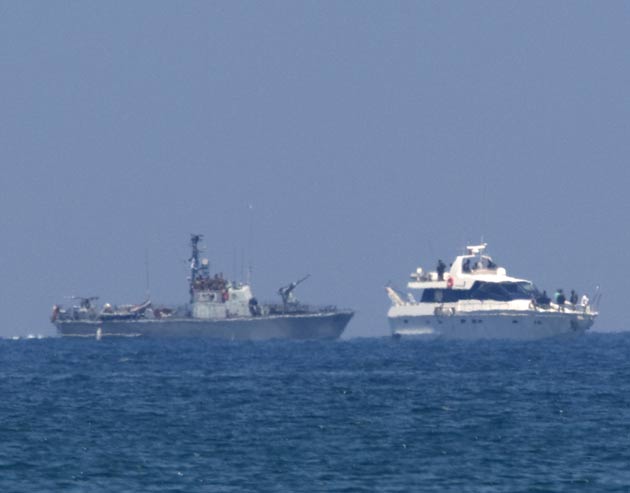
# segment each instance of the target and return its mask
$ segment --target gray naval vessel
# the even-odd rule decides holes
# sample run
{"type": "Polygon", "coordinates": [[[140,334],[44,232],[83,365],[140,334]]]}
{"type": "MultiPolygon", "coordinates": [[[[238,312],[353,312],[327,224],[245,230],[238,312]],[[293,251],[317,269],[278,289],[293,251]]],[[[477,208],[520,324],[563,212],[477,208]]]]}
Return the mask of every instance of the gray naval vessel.
{"type": "Polygon", "coordinates": [[[74,297],[74,306],[67,308],[54,304],[51,319],[61,336],[101,337],[106,336],[194,337],[219,338],[233,340],[293,339],[334,339],[340,336],[353,315],[353,311],[338,309],[334,306],[316,307],[302,304],[294,296],[294,289],[310,276],[305,277],[280,288],[278,292],[282,301],[276,304],[260,304],[254,296],[249,284],[230,282],[220,274],[211,275],[208,260],[200,257],[199,244],[203,236],[195,233],[191,238],[192,254],[190,258],[189,303],[181,306],[156,306],[149,300],[139,304],[116,306],[107,303],[101,306],[96,305],[97,297],[74,297]]]}

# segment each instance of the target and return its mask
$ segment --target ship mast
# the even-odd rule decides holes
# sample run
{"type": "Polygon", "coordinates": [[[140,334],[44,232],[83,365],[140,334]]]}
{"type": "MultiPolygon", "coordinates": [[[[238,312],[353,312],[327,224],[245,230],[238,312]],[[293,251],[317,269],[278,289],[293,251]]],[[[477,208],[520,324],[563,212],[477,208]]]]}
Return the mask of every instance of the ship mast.
{"type": "Polygon", "coordinates": [[[199,243],[204,236],[200,234],[191,234],[191,244],[192,252],[191,256],[189,260],[191,273],[190,276],[190,283],[189,287],[190,297],[190,303],[193,303],[194,299],[194,291],[193,287],[195,283],[199,269],[199,243]]]}

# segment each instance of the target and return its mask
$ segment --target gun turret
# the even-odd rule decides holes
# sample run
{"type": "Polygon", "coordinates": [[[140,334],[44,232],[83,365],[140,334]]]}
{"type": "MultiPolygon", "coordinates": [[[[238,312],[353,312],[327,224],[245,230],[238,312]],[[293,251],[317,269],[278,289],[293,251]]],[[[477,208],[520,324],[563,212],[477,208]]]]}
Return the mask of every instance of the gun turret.
{"type": "Polygon", "coordinates": [[[281,297],[283,302],[284,308],[286,309],[288,305],[294,305],[298,304],[298,300],[294,297],[293,292],[296,287],[310,277],[310,273],[302,278],[285,286],[279,288],[278,293],[281,297]]]}

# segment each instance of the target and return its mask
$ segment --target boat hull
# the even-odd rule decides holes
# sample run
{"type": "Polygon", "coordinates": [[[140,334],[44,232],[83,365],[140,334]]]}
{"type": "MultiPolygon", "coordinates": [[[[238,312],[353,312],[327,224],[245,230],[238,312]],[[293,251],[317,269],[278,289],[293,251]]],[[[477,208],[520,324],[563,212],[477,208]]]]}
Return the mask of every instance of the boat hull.
{"type": "Polygon", "coordinates": [[[235,340],[300,339],[336,339],[341,335],[353,315],[352,311],[338,311],[340,312],[277,315],[258,317],[248,317],[213,320],[186,318],[159,320],[144,319],[128,320],[64,320],[55,322],[59,335],[67,337],[91,337],[112,336],[131,337],[135,336],[152,337],[196,337],[235,340]]]}
{"type": "Polygon", "coordinates": [[[565,334],[581,334],[588,330],[594,323],[594,315],[581,313],[545,312],[528,311],[511,313],[507,312],[495,312],[459,314],[448,312],[444,315],[397,315],[390,312],[388,318],[392,335],[397,336],[407,336],[436,337],[455,339],[504,339],[531,340],[557,336],[565,334]]]}

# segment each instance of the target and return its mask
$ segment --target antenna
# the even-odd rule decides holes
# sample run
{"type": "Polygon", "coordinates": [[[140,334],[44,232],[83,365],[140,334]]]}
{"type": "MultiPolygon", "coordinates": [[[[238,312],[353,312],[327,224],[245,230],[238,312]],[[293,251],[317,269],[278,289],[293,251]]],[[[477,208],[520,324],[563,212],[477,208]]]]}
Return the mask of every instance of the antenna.
{"type": "Polygon", "coordinates": [[[429,252],[431,256],[431,258],[435,258],[433,246],[430,237],[427,237],[427,242],[429,250],[429,252]]]}
{"type": "Polygon", "coordinates": [[[253,211],[254,209],[253,204],[249,203],[248,205],[249,217],[249,227],[248,250],[248,263],[246,281],[246,285],[251,285],[252,270],[253,244],[253,211]]]}
{"type": "Polygon", "coordinates": [[[235,283],[236,282],[238,277],[237,274],[237,270],[236,263],[237,265],[236,254],[236,247],[232,246],[232,279],[235,283]]]}
{"type": "Polygon", "coordinates": [[[145,257],[144,261],[145,260],[146,292],[146,299],[148,300],[151,298],[150,293],[150,284],[149,263],[149,259],[148,248],[145,248],[145,257]]]}
{"type": "Polygon", "coordinates": [[[241,283],[245,282],[246,281],[245,268],[245,248],[242,244],[240,250],[240,264],[239,279],[241,283]]]}
{"type": "Polygon", "coordinates": [[[483,237],[485,232],[487,232],[488,224],[488,211],[489,207],[488,200],[488,185],[487,180],[483,180],[482,197],[482,207],[481,228],[482,234],[481,239],[481,243],[484,244],[484,239],[483,237]]]}

